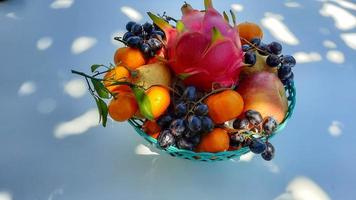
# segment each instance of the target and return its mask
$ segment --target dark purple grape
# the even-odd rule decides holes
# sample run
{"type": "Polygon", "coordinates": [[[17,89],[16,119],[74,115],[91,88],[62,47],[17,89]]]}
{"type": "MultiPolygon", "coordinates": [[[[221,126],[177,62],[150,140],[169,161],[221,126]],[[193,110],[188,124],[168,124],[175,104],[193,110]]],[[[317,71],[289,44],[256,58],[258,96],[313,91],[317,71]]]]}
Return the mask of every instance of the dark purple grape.
{"type": "Polygon", "coordinates": [[[165,36],[164,32],[163,32],[159,30],[154,30],[152,33],[152,37],[155,38],[160,39],[164,39],[165,37],[165,36]]]}
{"type": "Polygon", "coordinates": [[[127,44],[130,47],[136,48],[140,48],[140,47],[143,43],[143,39],[141,37],[137,36],[133,36],[129,38],[128,37],[127,44]]]}
{"type": "Polygon", "coordinates": [[[249,147],[251,151],[252,152],[256,154],[260,154],[264,152],[265,151],[267,147],[266,143],[264,143],[261,139],[255,138],[256,139],[252,139],[252,141],[250,145],[249,146],[249,147]]]}
{"type": "Polygon", "coordinates": [[[189,137],[189,141],[191,141],[194,146],[196,146],[200,143],[201,139],[201,136],[199,135],[195,135],[197,136],[194,136],[190,138],[189,137]]]}
{"type": "Polygon", "coordinates": [[[127,43],[127,41],[130,37],[134,36],[134,34],[130,32],[126,32],[123,36],[123,41],[126,41],[127,43]]]}
{"type": "Polygon", "coordinates": [[[294,67],[296,65],[296,61],[294,57],[289,55],[284,55],[282,58],[282,62],[283,66],[294,67]]]}
{"type": "Polygon", "coordinates": [[[134,35],[138,35],[142,34],[143,30],[143,27],[139,24],[134,24],[133,26],[132,24],[131,31],[134,35]]]}
{"type": "Polygon", "coordinates": [[[250,41],[253,45],[258,46],[259,46],[261,42],[261,39],[259,38],[254,38],[250,41]]]}
{"type": "Polygon", "coordinates": [[[271,54],[271,55],[268,56],[266,60],[266,64],[270,66],[271,67],[276,67],[281,63],[280,60],[279,56],[271,54]]]}
{"type": "Polygon", "coordinates": [[[251,46],[247,44],[243,44],[245,45],[242,45],[242,48],[243,52],[246,52],[251,49],[251,46]]]}
{"type": "Polygon", "coordinates": [[[202,104],[202,103],[198,105],[194,108],[194,113],[199,116],[203,116],[208,114],[209,110],[207,105],[206,104],[202,104]]]}
{"type": "Polygon", "coordinates": [[[263,123],[263,128],[264,132],[268,135],[272,134],[276,129],[278,125],[277,121],[272,117],[267,117],[263,123]]]}
{"type": "Polygon", "coordinates": [[[292,72],[292,71],[291,67],[285,66],[284,65],[282,66],[278,69],[278,76],[281,80],[285,80],[289,78],[291,76],[292,72]]]}
{"type": "Polygon", "coordinates": [[[143,28],[146,33],[150,34],[154,29],[154,28],[153,24],[152,24],[148,22],[147,21],[144,25],[143,23],[143,28]]]}
{"type": "Polygon", "coordinates": [[[194,144],[188,140],[184,138],[180,138],[177,142],[176,144],[178,148],[192,151],[194,148],[194,144]]]}
{"type": "Polygon", "coordinates": [[[282,80],[281,80],[284,85],[287,85],[293,82],[294,78],[294,74],[292,71],[291,73],[286,79],[282,80]]]}
{"type": "Polygon", "coordinates": [[[245,112],[245,115],[246,117],[252,125],[256,126],[262,123],[263,119],[261,114],[257,111],[253,110],[249,110],[245,112]]]}
{"type": "Polygon", "coordinates": [[[238,119],[234,120],[233,124],[233,128],[239,130],[248,129],[249,125],[249,120],[245,118],[241,119],[238,119]]]}
{"type": "Polygon", "coordinates": [[[261,155],[264,160],[269,161],[273,159],[275,154],[275,149],[273,145],[271,143],[267,142],[266,145],[267,146],[266,149],[261,155]]]}
{"type": "Polygon", "coordinates": [[[146,43],[143,43],[140,48],[141,52],[147,57],[149,57],[151,51],[151,47],[146,43]]]}
{"type": "Polygon", "coordinates": [[[214,124],[210,117],[206,116],[204,116],[200,118],[202,126],[202,132],[204,133],[208,133],[212,132],[214,128],[214,124]]]}
{"type": "Polygon", "coordinates": [[[165,129],[169,127],[169,126],[173,120],[173,117],[169,115],[165,115],[161,117],[157,120],[157,124],[162,128],[160,129],[165,129]]]}
{"type": "Polygon", "coordinates": [[[172,121],[169,128],[170,128],[170,130],[173,136],[177,137],[181,137],[185,131],[186,130],[186,126],[184,122],[184,120],[180,119],[176,119],[172,121]]]}
{"type": "Polygon", "coordinates": [[[234,147],[238,147],[244,142],[245,138],[244,139],[243,135],[237,133],[235,134],[230,135],[230,146],[234,147]]]}
{"type": "Polygon", "coordinates": [[[195,87],[193,86],[188,86],[183,93],[182,98],[187,101],[195,101],[197,97],[197,91],[195,87]]]}
{"type": "Polygon", "coordinates": [[[196,116],[192,115],[188,117],[187,121],[187,125],[190,131],[194,132],[198,132],[201,131],[202,125],[200,118],[196,116]]]}
{"type": "Polygon", "coordinates": [[[282,45],[280,43],[276,42],[273,42],[269,44],[268,47],[271,53],[275,55],[280,55],[282,51],[282,45]]]}
{"type": "Polygon", "coordinates": [[[161,49],[163,45],[161,41],[155,38],[152,38],[147,41],[147,42],[149,46],[150,46],[152,50],[156,52],[157,51],[161,49]]]}
{"type": "Polygon", "coordinates": [[[169,130],[164,130],[164,131],[160,133],[157,139],[158,141],[158,143],[160,147],[165,149],[175,144],[175,139],[174,137],[169,130]]]}
{"type": "Polygon", "coordinates": [[[175,108],[175,113],[178,117],[182,117],[182,116],[186,115],[186,114],[188,111],[187,105],[184,103],[180,103],[176,105],[175,108]]]}
{"type": "Polygon", "coordinates": [[[135,22],[131,21],[127,23],[126,26],[126,30],[130,32],[131,32],[132,26],[136,24],[135,22]]]}
{"type": "Polygon", "coordinates": [[[267,45],[261,42],[259,46],[258,45],[258,50],[259,54],[263,55],[264,56],[268,55],[269,50],[267,45]]]}
{"type": "Polygon", "coordinates": [[[253,66],[256,62],[256,56],[255,52],[246,52],[244,57],[244,61],[245,63],[250,65],[253,66]]]}
{"type": "Polygon", "coordinates": [[[197,132],[193,132],[188,129],[188,130],[185,131],[184,136],[187,138],[191,138],[196,136],[197,135],[199,134],[197,132]]]}

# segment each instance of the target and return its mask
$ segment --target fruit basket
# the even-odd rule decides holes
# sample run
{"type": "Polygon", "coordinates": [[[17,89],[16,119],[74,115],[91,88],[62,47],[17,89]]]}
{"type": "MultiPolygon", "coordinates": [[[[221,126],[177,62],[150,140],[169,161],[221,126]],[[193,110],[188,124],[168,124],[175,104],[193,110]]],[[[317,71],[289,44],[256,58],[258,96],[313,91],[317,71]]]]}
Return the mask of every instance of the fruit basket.
{"type": "MultiPolygon", "coordinates": [[[[142,137],[153,146],[166,152],[172,156],[195,161],[202,161],[209,162],[229,160],[235,158],[237,158],[251,151],[247,146],[238,150],[221,152],[219,153],[199,153],[192,151],[177,148],[173,146],[166,149],[160,147],[158,143],[157,139],[154,138],[145,133],[142,129],[142,121],[135,119],[130,119],[128,122],[135,130],[142,137]]],[[[288,120],[292,117],[293,111],[296,104],[296,89],[293,82],[285,86],[285,90],[287,91],[289,104],[288,107],[288,111],[285,118],[275,131],[270,137],[271,138],[284,129],[287,124],[288,120]]]]}
{"type": "Polygon", "coordinates": [[[102,124],[105,128],[109,115],[114,121],[123,122],[127,121],[136,132],[151,144],[175,157],[205,162],[222,161],[238,157],[250,151],[261,155],[264,160],[271,161],[275,154],[275,149],[269,140],[284,128],[291,117],[296,103],[296,89],[294,85],[294,74],[292,70],[297,63],[293,56],[282,54],[282,46],[279,42],[263,43],[263,30],[257,24],[249,22],[238,23],[234,12],[220,14],[213,6],[211,0],[204,0],[205,10],[193,9],[187,2],[181,7],[183,17],[178,20],[164,14],[160,15],[147,12],[153,23],[140,24],[129,21],[126,25],[127,32],[121,37],[113,38],[126,45],[116,50],[114,57],[114,64],[107,65],[97,64],[91,66],[91,75],[74,70],[71,72],[85,78],[91,94],[97,105],[102,124]]]}

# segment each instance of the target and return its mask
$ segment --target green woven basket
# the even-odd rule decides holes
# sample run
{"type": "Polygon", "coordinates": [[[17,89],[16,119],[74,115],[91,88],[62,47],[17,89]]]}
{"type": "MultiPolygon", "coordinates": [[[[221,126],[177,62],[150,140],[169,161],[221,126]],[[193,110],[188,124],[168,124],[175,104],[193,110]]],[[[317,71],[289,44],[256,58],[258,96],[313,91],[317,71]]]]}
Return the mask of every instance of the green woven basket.
{"type": "MultiPolygon", "coordinates": [[[[238,150],[232,151],[228,151],[216,153],[198,153],[191,151],[176,148],[176,147],[172,146],[166,149],[162,149],[158,144],[157,140],[151,137],[145,133],[142,129],[142,121],[135,119],[130,119],[129,121],[130,125],[134,127],[135,131],[145,139],[151,144],[157,148],[168,153],[172,156],[196,161],[202,161],[209,162],[229,160],[233,158],[237,158],[249,152],[250,151],[248,147],[245,147],[238,150]]],[[[278,127],[276,131],[270,136],[272,137],[276,135],[276,134],[284,129],[288,121],[291,117],[293,113],[294,108],[296,104],[296,89],[293,82],[285,87],[287,93],[288,101],[288,111],[286,116],[282,123],[278,127]]]]}

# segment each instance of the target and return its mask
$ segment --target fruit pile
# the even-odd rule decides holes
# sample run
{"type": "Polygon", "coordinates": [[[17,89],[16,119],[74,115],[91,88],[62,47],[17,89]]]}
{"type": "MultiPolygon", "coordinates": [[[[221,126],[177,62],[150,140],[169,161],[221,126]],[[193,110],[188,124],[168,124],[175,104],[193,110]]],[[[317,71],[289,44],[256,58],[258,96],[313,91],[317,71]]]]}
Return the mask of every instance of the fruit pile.
{"type": "Polygon", "coordinates": [[[279,42],[263,43],[263,30],[255,23],[245,22],[237,24],[235,15],[230,10],[231,18],[224,11],[222,15],[213,8],[211,0],[205,0],[205,11],[194,10],[187,2],[181,8],[183,16],[179,21],[167,16],[161,17],[148,12],[153,23],[138,24],[134,22],[128,22],[126,26],[127,31],[124,36],[114,38],[127,46],[115,51],[114,60],[115,65],[91,65],[92,75],[72,70],[73,73],[83,76],[87,81],[90,92],[97,104],[103,126],[106,126],[108,114],[114,120],[119,122],[128,121],[148,137],[163,150],[184,152],[196,155],[197,160],[202,153],[218,153],[248,149],[255,154],[261,154],[262,158],[269,161],[274,157],[275,149],[269,140],[290,115],[293,108],[289,102],[295,98],[288,89],[292,87],[294,75],[292,69],[297,63],[292,56],[282,54],[282,46],[279,42]],[[171,26],[170,21],[176,23],[171,26]]]}

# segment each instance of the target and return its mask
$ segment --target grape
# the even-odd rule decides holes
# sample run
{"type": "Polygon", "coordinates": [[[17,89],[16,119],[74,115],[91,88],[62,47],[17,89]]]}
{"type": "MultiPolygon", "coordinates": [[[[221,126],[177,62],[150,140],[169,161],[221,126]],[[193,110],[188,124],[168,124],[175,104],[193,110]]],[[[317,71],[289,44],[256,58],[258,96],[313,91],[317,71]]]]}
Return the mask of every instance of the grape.
{"type": "Polygon", "coordinates": [[[130,37],[134,36],[134,34],[130,32],[126,32],[123,36],[123,41],[126,41],[127,43],[127,41],[130,37]]]}
{"type": "Polygon", "coordinates": [[[271,143],[267,142],[266,144],[267,148],[266,149],[261,155],[264,160],[269,161],[273,159],[275,154],[275,149],[273,145],[271,143]]]}
{"type": "Polygon", "coordinates": [[[147,42],[149,46],[150,46],[153,51],[157,51],[161,49],[163,45],[162,42],[155,38],[152,38],[147,41],[147,42]]]}
{"type": "Polygon", "coordinates": [[[181,137],[186,129],[186,127],[184,121],[185,120],[180,119],[176,119],[171,122],[170,127],[169,127],[172,134],[173,135],[176,137],[181,137]]]}
{"type": "Polygon", "coordinates": [[[188,109],[185,103],[180,103],[176,105],[175,108],[175,114],[180,117],[185,115],[188,111],[188,109]]]}
{"type": "Polygon", "coordinates": [[[292,71],[290,75],[288,76],[290,77],[285,78],[287,79],[282,80],[282,83],[285,85],[287,85],[293,82],[294,78],[294,74],[292,71]]]}
{"type": "Polygon", "coordinates": [[[182,96],[184,100],[191,101],[195,101],[197,97],[197,91],[195,87],[193,86],[188,86],[185,90],[182,96]]]}
{"type": "Polygon", "coordinates": [[[283,60],[282,62],[283,66],[294,67],[296,65],[296,61],[294,57],[289,55],[285,55],[283,56],[283,60]]]}
{"type": "Polygon", "coordinates": [[[158,143],[160,147],[165,149],[175,144],[175,139],[174,137],[169,130],[164,130],[164,131],[160,133],[157,139],[158,141],[158,143]]]}
{"type": "Polygon", "coordinates": [[[208,133],[212,132],[214,128],[214,124],[210,117],[204,116],[200,118],[202,126],[202,130],[204,133],[208,133]]]}
{"type": "Polygon", "coordinates": [[[200,143],[201,139],[201,136],[199,135],[195,135],[197,136],[194,136],[190,138],[189,139],[190,143],[191,141],[193,145],[196,146],[200,143]]]}
{"type": "Polygon", "coordinates": [[[239,130],[248,129],[249,125],[249,121],[245,118],[241,119],[238,119],[234,120],[233,124],[233,128],[239,130]]]}
{"type": "Polygon", "coordinates": [[[263,43],[260,43],[259,47],[258,45],[258,51],[260,54],[265,56],[269,54],[268,53],[269,50],[267,45],[263,43]]]}
{"type": "Polygon", "coordinates": [[[138,35],[142,34],[143,30],[143,27],[139,24],[134,24],[133,26],[132,24],[131,31],[134,35],[138,35]]]}
{"type": "Polygon", "coordinates": [[[267,117],[264,122],[263,124],[263,128],[264,132],[268,135],[272,134],[276,129],[278,125],[277,121],[272,117],[267,117]]]}
{"type": "Polygon", "coordinates": [[[291,67],[287,66],[283,66],[285,65],[281,66],[278,70],[278,76],[281,80],[285,80],[289,78],[291,76],[292,72],[292,71],[291,67]]]}
{"type": "Polygon", "coordinates": [[[165,36],[164,32],[163,32],[159,30],[154,30],[152,33],[152,37],[155,38],[160,39],[164,39],[165,37],[165,36]]]}
{"type": "Polygon", "coordinates": [[[251,47],[250,45],[246,44],[245,43],[242,47],[243,52],[247,52],[251,47]]]}
{"type": "Polygon", "coordinates": [[[126,29],[127,31],[131,31],[133,25],[137,24],[136,23],[132,21],[128,22],[126,25],[126,29]]]}
{"type": "Polygon", "coordinates": [[[161,127],[161,129],[169,128],[168,127],[171,123],[173,121],[173,117],[169,115],[165,115],[163,116],[157,120],[157,124],[161,127]]]}
{"type": "Polygon", "coordinates": [[[143,28],[146,33],[150,34],[154,29],[154,27],[151,23],[147,22],[144,24],[143,23],[143,28]]]}
{"type": "Polygon", "coordinates": [[[262,123],[263,120],[261,114],[258,112],[254,110],[249,110],[245,112],[245,115],[246,117],[252,125],[256,126],[262,123]]]}
{"type": "Polygon", "coordinates": [[[129,38],[128,37],[127,44],[129,47],[139,48],[143,43],[143,39],[141,37],[137,36],[133,36],[129,38]]]}
{"type": "Polygon", "coordinates": [[[235,134],[230,135],[230,146],[234,147],[238,147],[244,142],[244,138],[243,135],[237,133],[235,134]]]}
{"type": "Polygon", "coordinates": [[[256,62],[256,56],[255,52],[246,52],[244,57],[244,61],[245,63],[253,66],[256,62]]]}
{"type": "Polygon", "coordinates": [[[143,43],[140,48],[141,52],[147,57],[150,57],[150,52],[152,51],[150,46],[146,43],[143,43]]]}
{"type": "Polygon", "coordinates": [[[276,42],[273,42],[268,45],[268,46],[271,53],[275,55],[280,55],[282,51],[282,45],[280,43],[276,42]]]}
{"type": "Polygon", "coordinates": [[[280,64],[280,60],[278,56],[276,55],[269,55],[266,60],[266,64],[270,66],[271,67],[276,67],[280,64]]]}
{"type": "Polygon", "coordinates": [[[187,138],[192,138],[196,136],[197,135],[199,134],[196,132],[190,131],[189,129],[185,131],[184,136],[187,138]]]}
{"type": "Polygon", "coordinates": [[[195,132],[199,132],[201,130],[202,126],[201,120],[196,116],[192,115],[188,117],[187,122],[188,125],[187,125],[190,131],[195,132]]]}
{"type": "Polygon", "coordinates": [[[252,152],[256,154],[260,154],[264,152],[266,150],[267,146],[261,139],[255,138],[256,139],[252,139],[252,141],[250,145],[249,146],[249,147],[251,151],[252,152]]]}
{"type": "Polygon", "coordinates": [[[259,46],[261,42],[261,39],[259,38],[253,38],[251,41],[252,44],[256,46],[259,46]]]}
{"type": "Polygon", "coordinates": [[[194,109],[194,113],[197,115],[202,116],[207,115],[209,110],[208,111],[208,106],[205,104],[201,104],[197,105],[194,109]]]}
{"type": "Polygon", "coordinates": [[[191,142],[184,138],[180,138],[177,142],[177,146],[178,148],[192,151],[194,148],[194,144],[191,142]]]}

